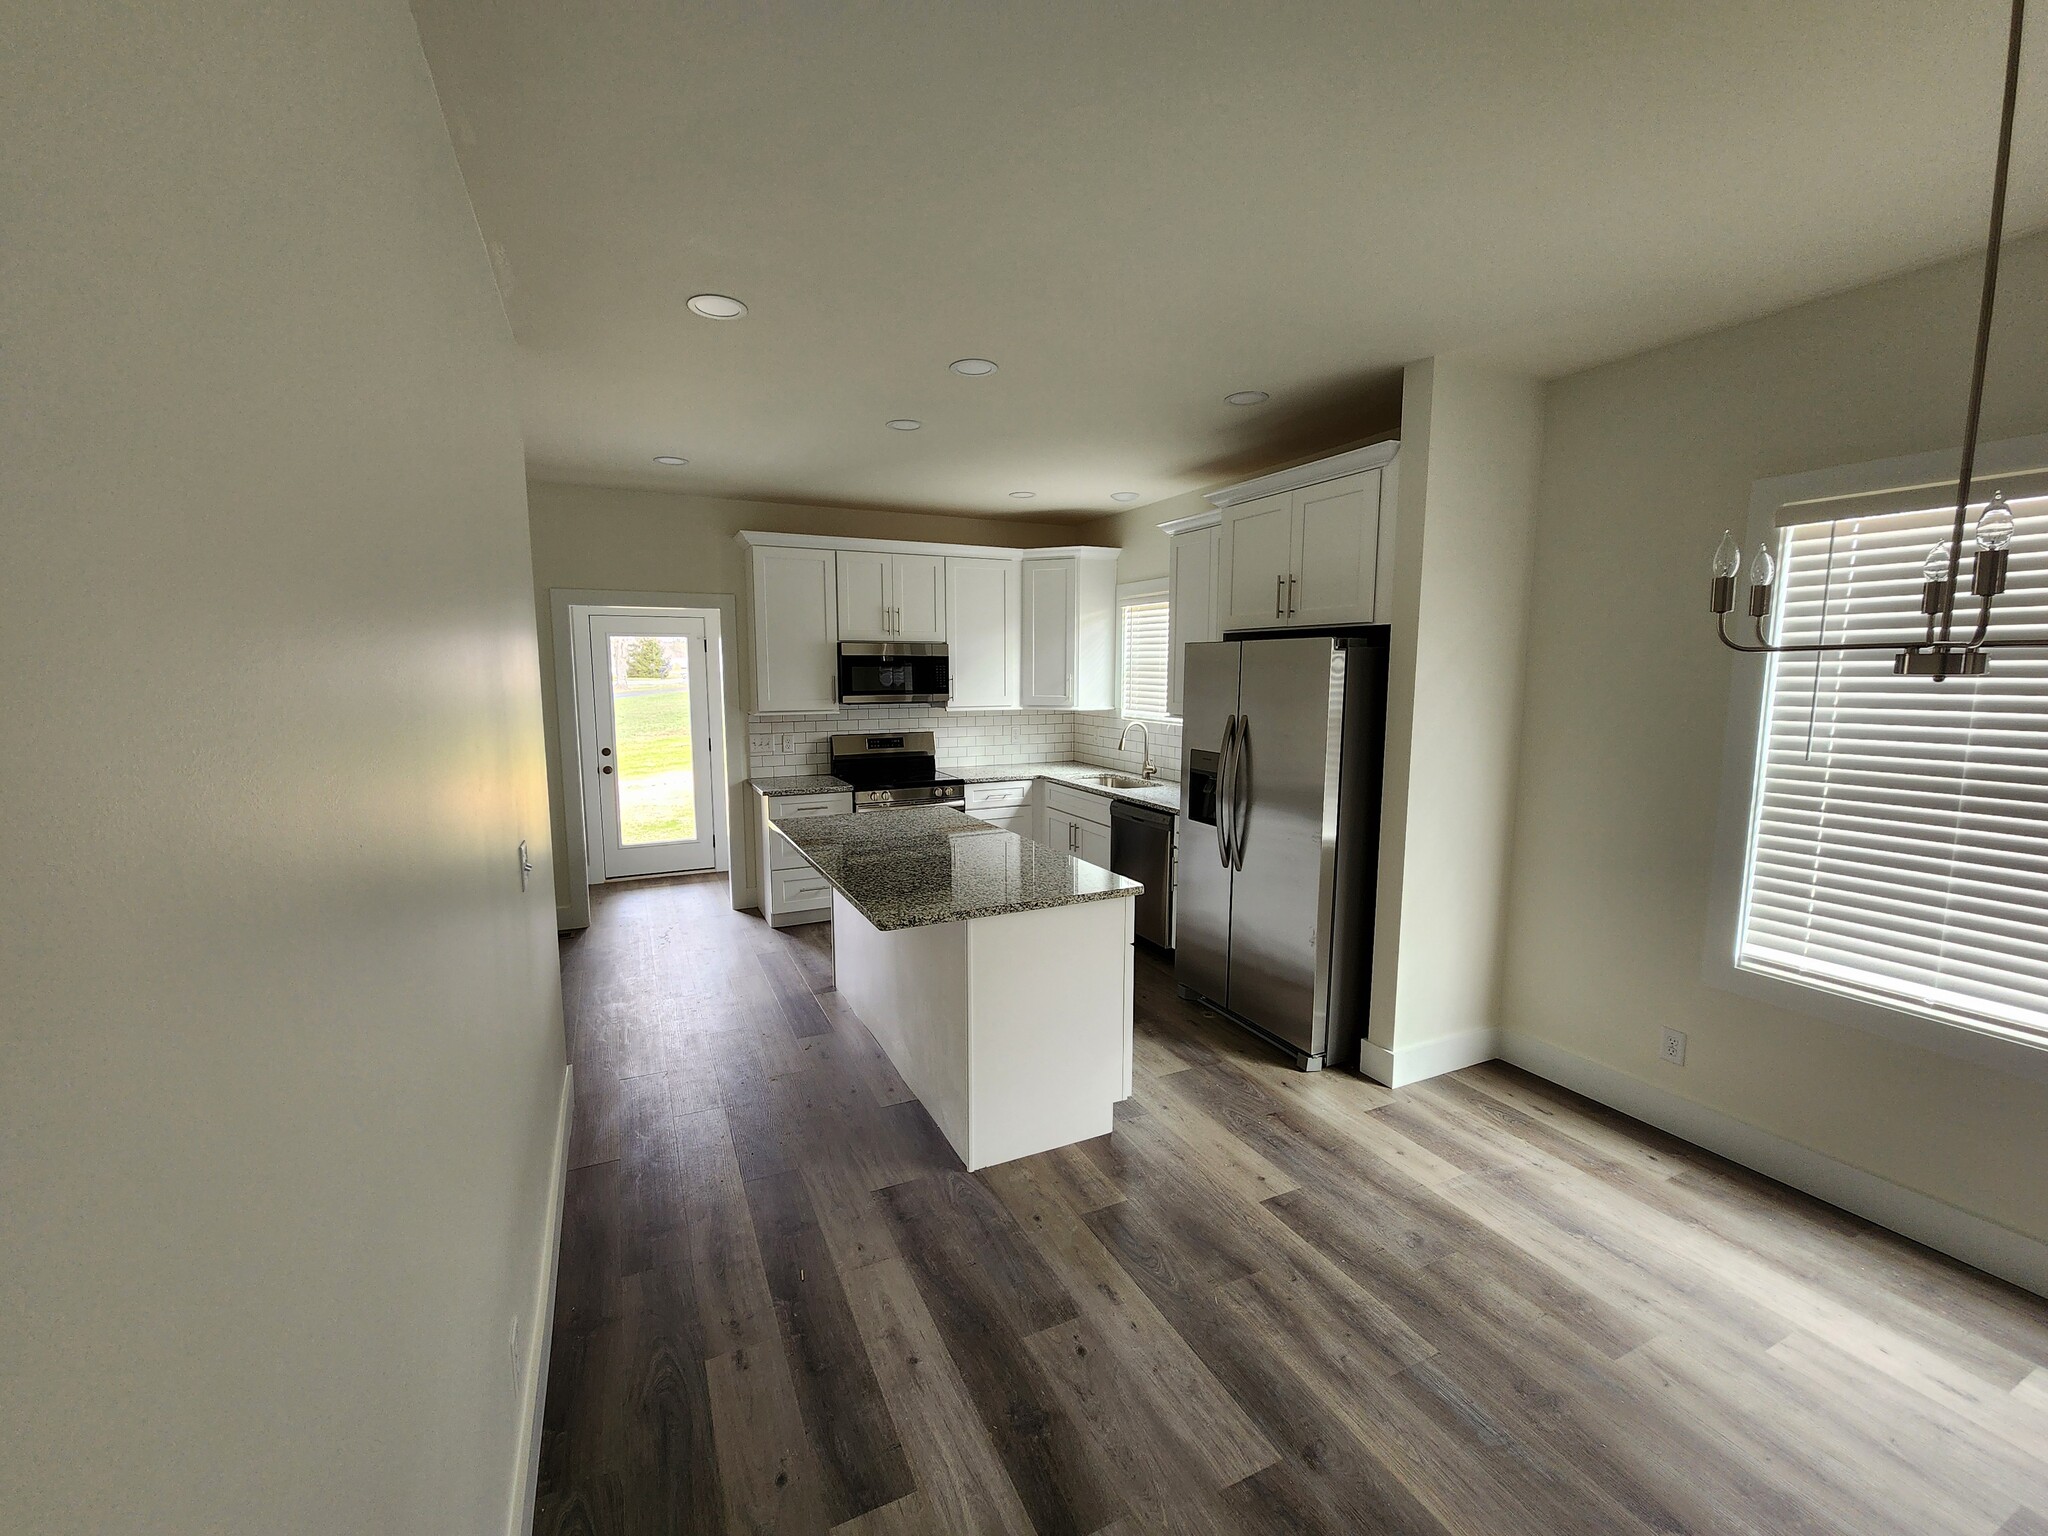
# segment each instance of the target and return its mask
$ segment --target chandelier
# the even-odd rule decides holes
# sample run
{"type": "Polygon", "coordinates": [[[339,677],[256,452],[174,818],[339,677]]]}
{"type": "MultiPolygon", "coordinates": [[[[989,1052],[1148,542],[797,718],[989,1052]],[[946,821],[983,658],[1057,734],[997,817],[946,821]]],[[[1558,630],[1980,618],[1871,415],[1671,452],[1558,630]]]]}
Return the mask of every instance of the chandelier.
{"type": "Polygon", "coordinates": [[[1749,571],[1748,611],[1754,623],[1755,643],[1732,638],[1727,631],[1741,565],[1741,549],[1731,530],[1725,533],[1713,558],[1710,600],[1720,640],[1729,649],[1748,654],[1801,654],[1893,650],[1896,675],[1929,676],[1939,683],[1952,676],[1983,675],[1989,650],[2041,646],[2038,640],[1990,638],[1992,600],[2005,590],[2013,519],[2005,495],[1996,492],[1976,519],[1969,590],[1979,603],[1973,634],[1963,640],[1956,630],[1957,586],[1971,497],[2004,220],[2024,18],[2024,0],[2012,2],[2001,121],[1970,390],[1951,535],[1929,549],[1922,573],[1921,613],[1926,617],[1925,639],[1900,647],[1896,640],[1800,644],[1773,644],[1767,632],[1777,570],[1768,546],[1759,545],[1749,571]]]}

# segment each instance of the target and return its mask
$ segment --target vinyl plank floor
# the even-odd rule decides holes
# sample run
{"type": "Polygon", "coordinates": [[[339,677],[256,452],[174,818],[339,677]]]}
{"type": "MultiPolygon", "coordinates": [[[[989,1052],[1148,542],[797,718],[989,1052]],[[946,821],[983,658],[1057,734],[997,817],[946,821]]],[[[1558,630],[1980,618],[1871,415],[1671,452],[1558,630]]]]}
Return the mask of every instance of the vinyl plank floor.
{"type": "Polygon", "coordinates": [[[843,1532],[858,1536],[1177,1536],[1382,1532],[1403,1536],[1890,1536],[2048,1536],[2048,1304],[1500,1062],[1395,1093],[1341,1071],[1306,1076],[1174,990],[1170,965],[1141,950],[1136,968],[1137,1084],[1109,1136],[969,1176],[833,985],[829,924],[778,932],[730,908],[722,878],[688,877],[599,889],[590,930],[563,941],[564,996],[577,1091],[535,1525],[540,1534],[843,1532]]]}

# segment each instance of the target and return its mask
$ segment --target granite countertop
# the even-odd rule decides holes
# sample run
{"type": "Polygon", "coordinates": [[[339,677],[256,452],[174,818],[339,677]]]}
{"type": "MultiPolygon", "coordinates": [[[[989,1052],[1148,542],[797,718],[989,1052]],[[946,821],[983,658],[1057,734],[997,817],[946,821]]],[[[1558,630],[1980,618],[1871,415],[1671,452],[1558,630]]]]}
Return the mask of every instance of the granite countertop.
{"type": "Polygon", "coordinates": [[[1030,778],[1043,778],[1085,792],[1177,813],[1181,803],[1180,785],[1176,782],[1161,780],[1143,789],[1122,789],[1084,781],[1087,776],[1122,771],[1086,763],[1064,761],[1039,763],[956,766],[941,764],[940,771],[958,776],[970,783],[1007,782],[1030,778]]]}
{"type": "Polygon", "coordinates": [[[765,796],[784,796],[850,792],[853,788],[848,782],[830,775],[792,775],[749,779],[749,785],[765,796]]]}
{"type": "Polygon", "coordinates": [[[1138,895],[1142,884],[947,808],[903,809],[813,817],[777,824],[777,829],[879,932],[1138,895]]]}
{"type": "MultiPolygon", "coordinates": [[[[1181,803],[1180,784],[1162,780],[1144,789],[1120,789],[1084,781],[1086,776],[1115,771],[1097,765],[1067,761],[1014,764],[939,765],[939,772],[961,778],[970,784],[1044,778],[1089,793],[1177,813],[1181,803]]],[[[749,779],[751,786],[765,796],[779,796],[850,792],[852,785],[831,775],[793,775],[749,779]]]]}

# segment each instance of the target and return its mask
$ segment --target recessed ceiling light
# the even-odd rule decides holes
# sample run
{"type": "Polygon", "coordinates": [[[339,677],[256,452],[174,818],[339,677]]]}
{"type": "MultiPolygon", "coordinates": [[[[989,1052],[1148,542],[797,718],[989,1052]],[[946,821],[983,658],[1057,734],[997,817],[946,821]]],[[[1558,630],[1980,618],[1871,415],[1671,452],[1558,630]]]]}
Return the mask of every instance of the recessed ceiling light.
{"type": "Polygon", "coordinates": [[[1266,402],[1271,397],[1267,392],[1256,390],[1248,390],[1233,393],[1225,397],[1225,402],[1237,406],[1251,406],[1266,402]]]}
{"type": "Polygon", "coordinates": [[[688,309],[703,317],[715,319],[730,319],[744,317],[748,312],[747,306],[740,300],[726,295],[706,293],[693,296],[687,300],[688,309]]]}
{"type": "Polygon", "coordinates": [[[1137,500],[1140,493],[1132,491],[1111,492],[1111,499],[1121,502],[1128,502],[1137,500]]]}
{"type": "Polygon", "coordinates": [[[686,458],[677,456],[663,455],[653,458],[655,463],[667,466],[680,466],[689,462],[686,458]]]}
{"type": "Polygon", "coordinates": [[[994,362],[983,358],[963,358],[950,363],[950,369],[958,374],[969,376],[980,376],[994,373],[999,366],[994,362]]]}
{"type": "Polygon", "coordinates": [[[1036,493],[1032,491],[1024,490],[1020,490],[1009,493],[1012,498],[1019,499],[1031,499],[1035,497],[1036,493]]]}
{"type": "Polygon", "coordinates": [[[904,432],[919,430],[922,424],[919,420],[903,418],[890,420],[885,424],[891,429],[904,432]]]}

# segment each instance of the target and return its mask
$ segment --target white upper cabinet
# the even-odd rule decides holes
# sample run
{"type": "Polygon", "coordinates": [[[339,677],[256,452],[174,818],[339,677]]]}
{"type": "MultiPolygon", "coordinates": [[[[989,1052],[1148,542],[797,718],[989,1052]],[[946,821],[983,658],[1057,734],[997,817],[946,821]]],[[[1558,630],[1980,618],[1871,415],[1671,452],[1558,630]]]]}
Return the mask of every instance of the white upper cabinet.
{"type": "Polygon", "coordinates": [[[840,550],[838,577],[839,636],[843,640],[881,641],[892,640],[941,642],[946,638],[946,562],[942,556],[853,549],[840,550]]]}
{"type": "Polygon", "coordinates": [[[756,713],[831,713],[837,709],[838,586],[835,550],[818,548],[757,546],[750,550],[756,713]]]}
{"type": "Polygon", "coordinates": [[[747,531],[736,536],[747,552],[754,641],[753,710],[769,714],[837,713],[838,646],[841,641],[943,643],[950,653],[953,707],[1099,710],[1114,707],[1116,550],[1089,546],[1035,551],[858,539],[828,541],[815,536],[747,531]]]}
{"type": "Polygon", "coordinates": [[[1065,559],[1021,561],[1022,607],[1022,657],[1021,702],[1024,708],[1074,708],[1076,562],[1065,559]]]}
{"type": "Polygon", "coordinates": [[[893,638],[909,641],[944,642],[947,638],[947,562],[943,556],[916,554],[897,554],[891,557],[891,592],[896,628],[893,638]]]}
{"type": "Polygon", "coordinates": [[[1023,708],[1098,710],[1114,708],[1115,592],[1116,563],[1112,551],[1105,557],[1028,557],[1020,562],[1022,620],[1020,702],[1023,708]]]}
{"type": "Polygon", "coordinates": [[[1221,528],[1225,629],[1270,627],[1286,624],[1287,586],[1292,570],[1295,541],[1291,495],[1283,493],[1224,509],[1221,528]]]}
{"type": "Polygon", "coordinates": [[[1019,562],[1013,559],[950,557],[944,561],[946,577],[945,609],[949,627],[947,637],[954,708],[1014,708],[1019,704],[1021,621],[1019,590],[1019,562]]]}
{"type": "Polygon", "coordinates": [[[1373,621],[1382,471],[1373,470],[1293,491],[1294,542],[1290,623],[1316,626],[1373,621]]]}
{"type": "Polygon", "coordinates": [[[1221,635],[1218,583],[1221,524],[1174,532],[1170,537],[1168,714],[1180,716],[1186,644],[1217,640],[1221,635]]]}
{"type": "Polygon", "coordinates": [[[880,641],[892,638],[891,622],[893,615],[890,594],[890,555],[883,552],[847,549],[839,552],[837,573],[839,640],[880,641]]]}
{"type": "Polygon", "coordinates": [[[1245,499],[1224,504],[1218,552],[1221,630],[1231,631],[1386,622],[1376,611],[1382,546],[1390,523],[1391,463],[1398,444],[1388,443],[1270,477],[1216,496],[1245,495],[1245,499]]]}

